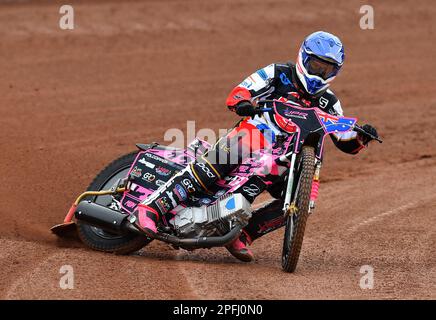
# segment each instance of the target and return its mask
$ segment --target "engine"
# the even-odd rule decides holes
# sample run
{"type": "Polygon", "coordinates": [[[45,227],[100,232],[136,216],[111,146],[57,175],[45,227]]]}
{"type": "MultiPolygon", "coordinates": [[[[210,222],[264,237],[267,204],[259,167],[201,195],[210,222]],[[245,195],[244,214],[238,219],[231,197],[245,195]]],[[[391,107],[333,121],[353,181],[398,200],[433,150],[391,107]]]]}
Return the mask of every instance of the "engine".
{"type": "Polygon", "coordinates": [[[218,200],[212,205],[206,205],[199,207],[194,207],[184,208],[176,214],[175,218],[170,221],[173,225],[179,237],[188,238],[203,236],[221,235],[230,231],[236,222],[243,226],[247,225],[248,221],[251,217],[251,203],[241,194],[230,194],[218,200]]]}

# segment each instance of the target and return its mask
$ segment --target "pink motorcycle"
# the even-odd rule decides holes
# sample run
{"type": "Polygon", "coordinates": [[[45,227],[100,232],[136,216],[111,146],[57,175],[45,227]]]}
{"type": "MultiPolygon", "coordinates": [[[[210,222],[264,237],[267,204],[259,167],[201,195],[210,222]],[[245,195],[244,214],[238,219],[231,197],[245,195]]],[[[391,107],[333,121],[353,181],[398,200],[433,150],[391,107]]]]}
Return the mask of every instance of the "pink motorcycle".
{"type": "MultiPolygon", "coordinates": [[[[217,182],[211,193],[188,195],[181,195],[187,200],[164,216],[158,228],[156,239],[187,250],[225,246],[239,237],[242,229],[248,225],[253,215],[261,215],[263,210],[272,210],[271,205],[253,210],[252,205],[255,198],[263,191],[253,182],[259,178],[269,187],[279,186],[280,207],[275,206],[273,210],[280,210],[282,222],[285,226],[282,257],[282,269],[287,272],[294,272],[297,265],[304,236],[306,221],[313,210],[318,193],[320,171],[325,137],[330,134],[353,130],[368,135],[357,123],[355,118],[339,117],[328,114],[317,108],[304,108],[295,103],[282,99],[261,101],[264,105],[261,111],[269,114],[283,130],[283,135],[277,137],[277,141],[272,148],[256,151],[225,178],[217,182]]],[[[136,144],[139,150],[118,158],[101,171],[89,186],[87,191],[80,195],[71,207],[63,223],[52,228],[55,234],[62,236],[69,230],[77,228],[78,234],[83,243],[92,249],[120,254],[129,254],[142,248],[154,240],[147,237],[136,228],[130,221],[131,214],[137,205],[186,166],[190,162],[210,148],[210,144],[196,138],[186,149],[178,149],[156,144],[136,144]]],[[[184,187],[177,191],[184,194],[184,187]]],[[[370,136],[375,140],[382,141],[376,137],[370,136]]]]}

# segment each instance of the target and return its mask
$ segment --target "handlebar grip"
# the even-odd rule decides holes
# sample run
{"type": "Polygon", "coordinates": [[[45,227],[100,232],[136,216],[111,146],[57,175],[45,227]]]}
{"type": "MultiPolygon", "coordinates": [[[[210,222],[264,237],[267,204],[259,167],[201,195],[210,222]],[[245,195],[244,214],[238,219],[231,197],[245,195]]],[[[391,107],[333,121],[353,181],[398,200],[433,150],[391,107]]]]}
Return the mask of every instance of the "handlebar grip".
{"type": "Polygon", "coordinates": [[[261,113],[265,112],[268,112],[273,110],[273,108],[258,108],[258,110],[257,108],[258,112],[263,112],[261,113]]]}
{"type": "Polygon", "coordinates": [[[380,138],[373,135],[365,131],[364,129],[357,125],[355,125],[353,130],[357,132],[361,133],[369,137],[374,140],[379,141],[377,142],[381,143],[384,141],[380,139],[380,138]]]}

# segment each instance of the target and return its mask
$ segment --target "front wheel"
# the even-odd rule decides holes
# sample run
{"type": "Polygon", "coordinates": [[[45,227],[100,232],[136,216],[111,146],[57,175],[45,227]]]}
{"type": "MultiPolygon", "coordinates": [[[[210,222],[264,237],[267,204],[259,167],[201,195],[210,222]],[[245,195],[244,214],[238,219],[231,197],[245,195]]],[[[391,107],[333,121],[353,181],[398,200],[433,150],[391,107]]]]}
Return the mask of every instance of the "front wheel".
{"type": "MultiPolygon", "coordinates": [[[[95,250],[120,254],[128,254],[137,251],[151,242],[152,240],[144,236],[132,233],[121,235],[113,234],[96,227],[92,226],[77,220],[77,227],[79,236],[83,243],[95,250]]],[[[99,173],[89,186],[87,190],[97,191],[110,189],[116,182],[120,178],[126,178],[130,167],[137,156],[137,152],[133,152],[115,160],[99,173]]],[[[97,196],[85,198],[84,200],[90,200],[98,204],[109,207],[113,204],[114,200],[110,194],[103,196],[97,196]]]]}
{"type": "Polygon", "coordinates": [[[313,147],[305,146],[301,152],[295,176],[297,185],[296,194],[296,200],[297,211],[293,214],[289,215],[286,220],[285,232],[282,255],[282,267],[285,272],[289,272],[291,273],[295,271],[298,261],[302,245],[305,229],[307,219],[309,215],[309,209],[310,197],[315,168],[315,152],[313,147]]]}

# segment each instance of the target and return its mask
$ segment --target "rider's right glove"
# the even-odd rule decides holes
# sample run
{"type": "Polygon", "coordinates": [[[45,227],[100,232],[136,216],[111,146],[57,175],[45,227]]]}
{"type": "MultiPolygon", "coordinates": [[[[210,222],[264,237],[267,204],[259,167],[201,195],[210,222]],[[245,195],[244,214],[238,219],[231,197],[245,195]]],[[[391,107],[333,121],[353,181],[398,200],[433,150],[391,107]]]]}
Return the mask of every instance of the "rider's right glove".
{"type": "Polygon", "coordinates": [[[239,115],[244,117],[247,116],[253,117],[258,114],[256,111],[255,107],[248,101],[244,100],[246,101],[242,101],[236,105],[235,113],[239,115]]]}
{"type": "MultiPolygon", "coordinates": [[[[378,138],[378,134],[376,128],[368,124],[365,124],[362,128],[364,131],[372,135],[373,136],[378,138]]],[[[374,140],[372,138],[366,135],[358,133],[359,137],[359,138],[362,143],[362,144],[367,145],[370,141],[374,140]]]]}

